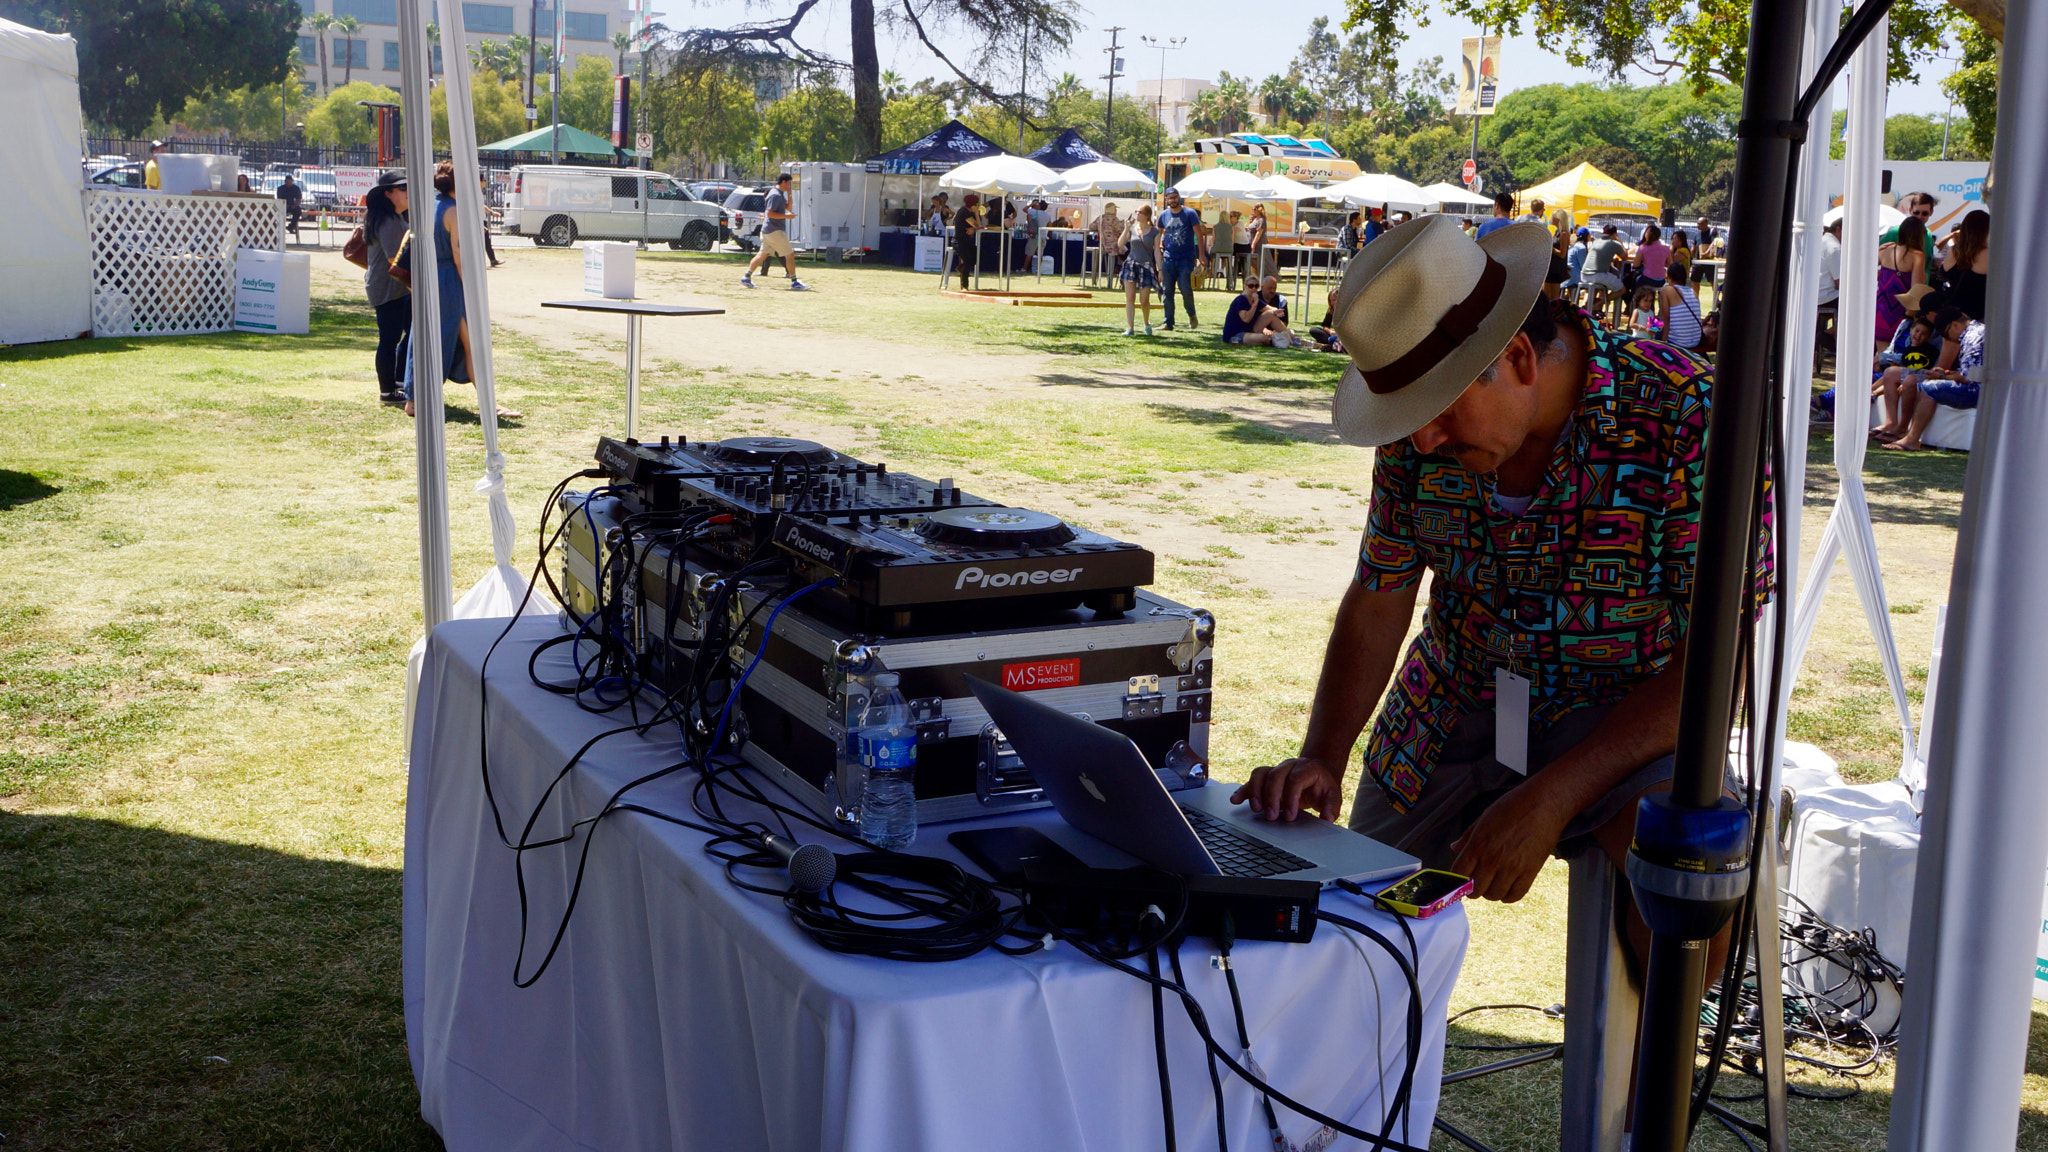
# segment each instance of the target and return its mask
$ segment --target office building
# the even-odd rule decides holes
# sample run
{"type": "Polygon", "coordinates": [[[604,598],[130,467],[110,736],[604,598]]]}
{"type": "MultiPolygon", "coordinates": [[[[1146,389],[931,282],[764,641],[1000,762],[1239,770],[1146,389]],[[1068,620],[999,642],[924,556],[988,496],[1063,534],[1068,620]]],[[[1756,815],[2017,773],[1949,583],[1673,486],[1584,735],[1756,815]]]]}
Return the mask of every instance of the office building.
{"type": "MultiPolygon", "coordinates": [[[[614,62],[618,56],[610,41],[613,33],[635,29],[635,0],[546,0],[538,7],[530,0],[475,2],[471,0],[433,0],[432,20],[442,28],[442,44],[454,43],[442,11],[460,6],[465,46],[489,39],[502,44],[537,27],[543,43],[552,41],[555,8],[561,8],[565,74],[581,56],[595,56],[614,62]]],[[[362,28],[351,38],[330,30],[326,36],[328,84],[337,87],[347,79],[364,80],[396,89],[399,85],[398,0],[300,0],[306,16],[318,11],[337,17],[355,16],[362,28]]],[[[317,91],[322,76],[317,44],[309,26],[302,25],[298,44],[303,65],[302,81],[309,91],[317,91]]],[[[435,72],[439,72],[441,46],[435,46],[435,72]]]]}

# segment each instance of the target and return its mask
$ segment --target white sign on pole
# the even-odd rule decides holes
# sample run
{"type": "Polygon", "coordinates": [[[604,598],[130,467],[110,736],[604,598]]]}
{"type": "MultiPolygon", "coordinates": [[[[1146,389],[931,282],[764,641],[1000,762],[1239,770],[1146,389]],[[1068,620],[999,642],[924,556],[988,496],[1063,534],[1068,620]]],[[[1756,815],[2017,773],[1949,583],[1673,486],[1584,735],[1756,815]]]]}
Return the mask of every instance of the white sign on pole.
{"type": "Polygon", "coordinates": [[[344,204],[351,206],[361,202],[362,198],[370,191],[379,172],[377,168],[361,167],[337,167],[333,169],[337,194],[344,204]]]}
{"type": "Polygon", "coordinates": [[[1483,177],[1475,176],[1470,183],[1470,191],[1476,195],[1483,193],[1483,177]]]}
{"type": "Polygon", "coordinates": [[[652,157],[654,145],[654,138],[652,133],[641,132],[636,135],[636,150],[638,155],[644,157],[652,157]]]}

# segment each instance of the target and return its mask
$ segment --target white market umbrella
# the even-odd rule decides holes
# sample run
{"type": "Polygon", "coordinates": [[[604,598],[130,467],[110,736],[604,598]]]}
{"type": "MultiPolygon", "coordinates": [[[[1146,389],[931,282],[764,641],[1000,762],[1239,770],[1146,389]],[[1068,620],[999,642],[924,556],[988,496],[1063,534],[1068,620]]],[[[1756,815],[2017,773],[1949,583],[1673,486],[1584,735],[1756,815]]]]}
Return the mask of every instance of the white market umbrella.
{"type": "Polygon", "coordinates": [[[980,158],[961,165],[945,173],[939,181],[939,187],[979,192],[996,192],[1018,195],[1034,195],[1058,190],[1061,185],[1061,174],[1041,164],[1025,157],[1005,154],[980,158]]]}
{"type": "Polygon", "coordinates": [[[1292,179],[1283,175],[1272,175],[1260,181],[1261,186],[1258,191],[1245,194],[1242,199],[1257,201],[1299,201],[1321,198],[1325,194],[1323,190],[1292,179]]]}
{"type": "Polygon", "coordinates": [[[1491,198],[1471,192],[1470,190],[1447,182],[1439,182],[1422,188],[1421,191],[1431,203],[1484,209],[1492,206],[1491,198]]]}
{"type": "Polygon", "coordinates": [[[1237,169],[1223,168],[1212,168],[1193,173],[1177,182],[1173,187],[1187,200],[1217,197],[1236,199],[1253,199],[1267,190],[1266,182],[1254,175],[1237,169]]]}
{"type": "Polygon", "coordinates": [[[1059,192],[1065,195],[1118,195],[1134,193],[1150,194],[1157,191],[1157,182],[1151,175],[1135,167],[1112,161],[1098,161],[1080,165],[1065,172],[1059,192]]]}
{"type": "Polygon", "coordinates": [[[1353,206],[1382,205],[1409,211],[1424,211],[1438,201],[1421,188],[1409,181],[1390,174],[1367,173],[1321,189],[1323,198],[1342,201],[1353,206]]]}
{"type": "MultiPolygon", "coordinates": [[[[1880,230],[1892,228],[1900,224],[1906,219],[1905,214],[1890,205],[1878,204],[1877,209],[1880,230]]],[[[1837,205],[1826,212],[1823,217],[1823,228],[1843,219],[1844,205],[1837,205]]]]}

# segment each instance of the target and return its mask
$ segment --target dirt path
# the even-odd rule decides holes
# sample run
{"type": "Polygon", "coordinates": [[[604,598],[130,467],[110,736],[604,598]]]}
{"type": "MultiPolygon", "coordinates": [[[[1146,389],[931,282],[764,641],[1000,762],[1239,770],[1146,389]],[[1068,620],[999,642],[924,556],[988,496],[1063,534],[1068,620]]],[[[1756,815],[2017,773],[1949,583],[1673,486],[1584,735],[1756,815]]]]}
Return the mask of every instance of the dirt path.
{"type": "MultiPolygon", "coordinates": [[[[694,266],[651,261],[640,266],[641,287],[667,304],[735,308],[725,316],[647,320],[643,329],[643,366],[670,362],[685,369],[770,377],[791,373],[885,384],[892,400],[915,396],[935,412],[966,415],[997,401],[1024,398],[1100,405],[1106,395],[1219,413],[1303,438],[1334,443],[1325,396],[1243,387],[1194,386],[1127,366],[1097,367],[1064,357],[946,343],[929,332],[893,330],[881,315],[872,336],[756,323],[769,300],[736,299],[744,289],[715,292],[694,266]]],[[[1339,467],[1301,478],[1252,473],[1193,476],[1174,492],[1139,491],[1105,499],[1100,484],[1076,487],[1012,476],[975,489],[1008,503],[1042,509],[1146,546],[1162,557],[1162,577],[1213,596],[1325,601],[1339,593],[1354,566],[1371,454],[1346,448],[1339,467]],[[1297,488],[1297,479],[1324,486],[1297,488]]],[[[548,347],[624,367],[624,321],[614,316],[541,308],[541,301],[582,298],[581,253],[535,249],[511,239],[499,247],[504,264],[488,274],[493,322],[548,347]]],[[[771,406],[743,412],[765,418],[767,429],[855,451],[857,414],[834,423],[771,406]]],[[[315,294],[357,292],[361,274],[332,249],[313,249],[315,294]]],[[[764,275],[756,297],[785,291],[764,275]]]]}

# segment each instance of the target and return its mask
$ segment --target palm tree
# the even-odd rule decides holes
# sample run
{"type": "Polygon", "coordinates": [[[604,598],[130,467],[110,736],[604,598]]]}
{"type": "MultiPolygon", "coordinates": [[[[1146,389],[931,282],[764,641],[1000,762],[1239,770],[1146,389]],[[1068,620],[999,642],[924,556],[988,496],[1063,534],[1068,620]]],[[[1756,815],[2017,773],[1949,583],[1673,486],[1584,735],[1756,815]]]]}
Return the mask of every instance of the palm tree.
{"type": "Polygon", "coordinates": [[[327,64],[326,37],[328,31],[334,26],[335,20],[331,14],[315,12],[304,21],[313,30],[316,40],[318,61],[321,72],[321,87],[324,93],[329,87],[329,77],[327,64]]]}
{"type": "Polygon", "coordinates": [[[486,38],[471,46],[470,51],[473,66],[479,70],[489,70],[501,80],[517,71],[516,59],[511,48],[492,39],[486,38]]]}
{"type": "Polygon", "coordinates": [[[1064,72],[1052,85],[1048,94],[1048,104],[1082,94],[1085,90],[1083,83],[1076,75],[1070,72],[1064,72]]]}
{"type": "Polygon", "coordinates": [[[625,67],[624,60],[625,54],[632,48],[632,37],[624,31],[613,32],[610,41],[611,45],[617,53],[617,75],[625,75],[625,67]]]}
{"type": "Polygon", "coordinates": [[[903,79],[899,74],[892,70],[886,70],[879,76],[879,85],[884,102],[901,99],[907,94],[903,79]]]}
{"type": "Polygon", "coordinates": [[[344,70],[344,86],[351,82],[352,77],[354,37],[363,29],[360,20],[352,15],[345,15],[334,19],[333,28],[341,35],[345,51],[344,70]]]}
{"type": "Polygon", "coordinates": [[[1271,124],[1278,124],[1289,109],[1292,85],[1287,78],[1278,74],[1271,74],[1259,84],[1256,91],[1260,110],[1271,124]]]}
{"type": "Polygon", "coordinates": [[[438,23],[430,22],[425,28],[426,38],[429,42],[429,52],[430,74],[439,71],[435,66],[437,59],[434,54],[440,45],[441,35],[438,23]]]}

